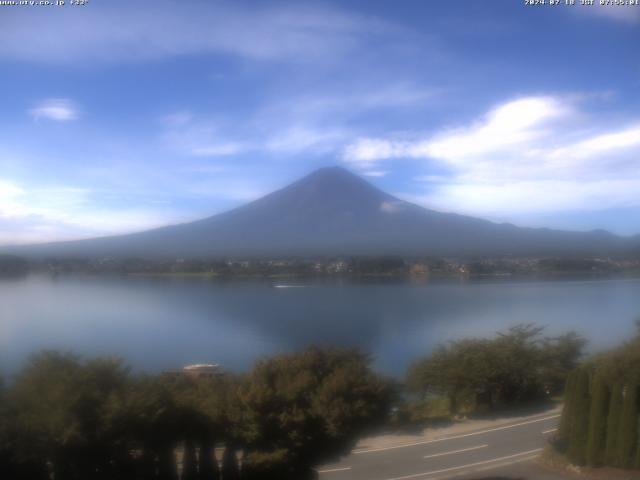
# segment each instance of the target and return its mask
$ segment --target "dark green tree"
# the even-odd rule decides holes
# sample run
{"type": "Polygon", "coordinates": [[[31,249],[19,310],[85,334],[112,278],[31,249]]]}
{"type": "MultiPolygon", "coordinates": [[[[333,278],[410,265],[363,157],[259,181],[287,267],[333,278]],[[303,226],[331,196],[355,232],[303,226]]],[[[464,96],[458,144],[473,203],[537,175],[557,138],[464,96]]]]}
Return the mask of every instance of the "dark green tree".
{"type": "Polygon", "coordinates": [[[243,459],[242,474],[242,480],[276,480],[285,479],[291,476],[290,468],[293,461],[286,449],[279,449],[277,450],[268,452],[256,451],[248,453],[243,459]]]}
{"type": "Polygon", "coordinates": [[[584,340],[574,334],[553,338],[541,338],[542,328],[531,325],[519,325],[499,334],[495,339],[463,339],[438,348],[428,357],[415,362],[408,371],[407,383],[410,388],[421,395],[434,395],[445,396],[450,400],[451,414],[457,414],[461,400],[476,406],[486,406],[490,408],[497,406],[513,405],[546,398],[560,391],[570,371],[575,367],[584,345],[584,340]]]}
{"type": "Polygon", "coordinates": [[[240,472],[237,457],[237,450],[235,446],[231,443],[226,445],[223,453],[222,466],[222,476],[223,480],[240,480],[240,472]]]}
{"type": "MultiPolygon", "coordinates": [[[[634,468],[636,469],[640,469],[640,438],[639,438],[637,442],[636,455],[635,453],[634,468]]],[[[637,428],[638,436],[640,437],[640,418],[639,416],[638,421],[637,428]]]]}
{"type": "Polygon", "coordinates": [[[220,480],[220,474],[218,462],[215,456],[215,444],[211,436],[203,436],[200,443],[199,462],[199,468],[200,480],[220,480]]]}
{"type": "Polygon", "coordinates": [[[151,471],[157,471],[158,480],[174,480],[178,477],[175,456],[175,450],[183,437],[185,416],[183,407],[176,401],[171,380],[161,377],[144,376],[136,379],[126,393],[114,401],[107,413],[109,420],[130,450],[141,450],[143,453],[142,464],[138,467],[144,469],[144,476],[152,475],[151,471]]]}
{"type": "Polygon", "coordinates": [[[591,403],[589,419],[589,426],[588,441],[586,455],[586,461],[588,465],[594,466],[598,466],[602,464],[604,460],[606,433],[606,425],[610,394],[604,378],[600,375],[596,374],[593,381],[591,397],[591,403]]]}
{"type": "Polygon", "coordinates": [[[621,383],[615,383],[611,389],[611,395],[609,405],[609,411],[607,419],[606,444],[605,447],[605,464],[614,466],[617,465],[617,460],[618,444],[623,401],[623,387],[621,383]]]}
{"type": "Polygon", "coordinates": [[[194,444],[191,440],[186,440],[184,443],[183,450],[182,469],[181,480],[199,480],[197,456],[194,444]]]}
{"type": "Polygon", "coordinates": [[[562,393],[569,373],[573,371],[577,368],[585,346],[587,342],[585,338],[573,331],[556,337],[548,337],[543,340],[541,347],[542,361],[540,364],[541,371],[540,373],[542,381],[548,390],[549,394],[556,395],[562,393]]]}
{"type": "Polygon", "coordinates": [[[249,464],[255,475],[257,468],[281,472],[280,479],[305,480],[314,476],[313,467],[350,451],[361,433],[387,418],[392,396],[388,383],[370,371],[368,356],[354,350],[323,348],[312,348],[300,353],[281,355],[257,363],[241,393],[241,400],[244,412],[243,425],[249,464]]]}
{"type": "Polygon", "coordinates": [[[624,468],[629,468],[633,466],[636,449],[638,421],[638,386],[635,382],[626,386],[624,392],[624,397],[619,432],[617,462],[618,465],[624,468]]]}
{"type": "Polygon", "coordinates": [[[564,402],[562,414],[558,430],[558,439],[560,440],[563,450],[566,449],[570,436],[572,419],[574,412],[573,408],[576,388],[576,380],[578,375],[578,371],[574,370],[567,376],[564,398],[564,402]]]}
{"type": "Polygon", "coordinates": [[[578,372],[576,380],[575,392],[573,400],[569,441],[568,446],[568,457],[575,465],[584,465],[586,462],[586,452],[588,439],[589,425],[590,397],[590,376],[589,371],[585,368],[581,368],[578,372]]]}
{"type": "Polygon", "coordinates": [[[50,465],[57,478],[73,479],[114,478],[126,467],[128,454],[114,436],[109,424],[105,420],[104,412],[113,398],[121,394],[126,387],[128,372],[118,360],[102,359],[85,362],[72,355],[53,352],[45,352],[31,358],[27,366],[18,376],[10,394],[12,406],[11,414],[15,428],[14,443],[15,451],[19,453],[23,461],[38,462],[42,465],[50,465]]]}

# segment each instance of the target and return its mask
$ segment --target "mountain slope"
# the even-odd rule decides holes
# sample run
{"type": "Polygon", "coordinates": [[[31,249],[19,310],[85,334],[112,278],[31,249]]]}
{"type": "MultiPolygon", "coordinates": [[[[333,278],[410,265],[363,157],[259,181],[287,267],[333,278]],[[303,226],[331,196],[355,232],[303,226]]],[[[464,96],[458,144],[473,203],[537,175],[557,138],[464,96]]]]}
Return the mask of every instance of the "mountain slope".
{"type": "Polygon", "coordinates": [[[165,227],[134,234],[85,240],[10,248],[13,253],[42,256],[91,256],[189,257],[314,255],[335,254],[474,255],[606,255],[626,252],[640,245],[640,240],[619,237],[603,231],[585,232],[571,232],[543,229],[520,228],[509,224],[498,224],[471,217],[433,211],[400,200],[376,188],[357,176],[339,167],[328,167],[319,170],[284,188],[236,209],[195,222],[165,227]]]}

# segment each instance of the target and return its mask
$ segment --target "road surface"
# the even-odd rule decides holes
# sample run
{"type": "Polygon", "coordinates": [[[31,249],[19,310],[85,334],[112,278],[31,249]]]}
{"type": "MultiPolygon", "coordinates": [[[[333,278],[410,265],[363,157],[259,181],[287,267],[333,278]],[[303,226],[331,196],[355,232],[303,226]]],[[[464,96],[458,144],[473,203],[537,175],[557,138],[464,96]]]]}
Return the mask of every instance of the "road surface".
{"type": "Polygon", "coordinates": [[[538,456],[557,427],[560,415],[547,413],[522,419],[516,422],[505,424],[491,428],[454,435],[442,438],[414,442],[407,444],[357,450],[338,463],[324,466],[318,469],[321,480],[428,480],[443,479],[465,475],[470,473],[502,469],[506,466],[529,461],[538,456]]]}

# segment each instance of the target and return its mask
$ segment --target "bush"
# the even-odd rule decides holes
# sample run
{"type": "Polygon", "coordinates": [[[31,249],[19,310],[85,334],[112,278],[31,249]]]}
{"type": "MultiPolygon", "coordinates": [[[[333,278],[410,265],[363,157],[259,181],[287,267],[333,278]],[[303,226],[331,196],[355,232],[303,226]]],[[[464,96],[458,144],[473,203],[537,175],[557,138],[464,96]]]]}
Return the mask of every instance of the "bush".
{"type": "Polygon", "coordinates": [[[612,388],[609,406],[609,411],[607,419],[605,454],[605,463],[608,465],[617,465],[618,443],[623,400],[623,385],[617,382],[612,388]]]}
{"type": "Polygon", "coordinates": [[[582,338],[573,333],[553,338],[542,338],[543,328],[526,325],[518,325],[492,339],[467,339],[453,342],[448,345],[439,347],[428,357],[419,360],[412,365],[408,372],[407,383],[412,391],[422,396],[437,395],[449,398],[452,414],[457,414],[463,402],[472,403],[474,410],[491,409],[497,406],[510,406],[547,398],[560,392],[568,375],[576,366],[585,342],[582,338]]]}
{"type": "Polygon", "coordinates": [[[564,402],[563,411],[558,430],[558,434],[557,436],[559,441],[562,446],[561,449],[565,450],[568,444],[571,430],[572,418],[574,413],[573,410],[573,405],[575,393],[575,385],[578,372],[577,370],[570,373],[567,378],[564,396],[564,402]]]}
{"type": "Polygon", "coordinates": [[[583,368],[578,371],[575,385],[575,389],[572,408],[573,412],[571,416],[571,421],[569,439],[568,456],[571,461],[578,465],[584,465],[586,462],[586,450],[588,439],[589,428],[590,394],[590,377],[589,372],[583,368]]]}
{"type": "Polygon", "coordinates": [[[565,396],[565,406],[560,423],[557,448],[562,451],[566,449],[569,459],[576,464],[603,465],[631,468],[640,468],[640,421],[639,416],[640,405],[640,328],[638,334],[634,339],[615,349],[595,357],[569,376],[565,396]],[[593,381],[589,390],[589,381],[590,376],[593,381]]]}
{"type": "Polygon", "coordinates": [[[586,455],[586,463],[592,466],[597,466],[602,464],[604,460],[604,448],[606,437],[606,424],[608,409],[608,404],[610,395],[605,381],[601,375],[596,375],[593,382],[591,406],[589,418],[589,426],[588,441],[586,455]]]}
{"type": "Polygon", "coordinates": [[[388,384],[370,370],[368,357],[354,350],[312,348],[301,353],[276,356],[257,364],[240,394],[244,414],[245,443],[254,458],[270,458],[278,451],[278,459],[283,455],[292,462],[292,478],[299,478],[313,466],[335,458],[350,451],[360,434],[375,425],[386,420],[389,413],[392,394],[388,384]]]}
{"type": "Polygon", "coordinates": [[[637,431],[638,425],[638,384],[631,384],[625,388],[620,427],[618,446],[617,465],[627,469],[633,466],[636,449],[636,443],[638,435],[637,431]]]}

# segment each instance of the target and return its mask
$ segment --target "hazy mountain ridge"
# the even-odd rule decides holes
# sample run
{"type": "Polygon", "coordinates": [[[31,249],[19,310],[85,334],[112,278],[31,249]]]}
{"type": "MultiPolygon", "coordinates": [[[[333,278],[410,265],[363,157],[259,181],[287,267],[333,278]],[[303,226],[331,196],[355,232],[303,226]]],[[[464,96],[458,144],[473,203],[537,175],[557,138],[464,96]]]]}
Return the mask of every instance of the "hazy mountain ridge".
{"type": "Polygon", "coordinates": [[[472,217],[430,210],[398,199],[378,189],[359,177],[340,167],[326,167],[257,200],[229,211],[194,222],[164,227],[138,233],[84,240],[2,248],[2,251],[30,256],[130,256],[154,258],[196,257],[385,254],[451,256],[480,255],[494,256],[513,255],[610,255],[640,253],[640,236],[620,237],[605,231],[577,232],[516,227],[510,224],[498,224],[472,217]]]}

